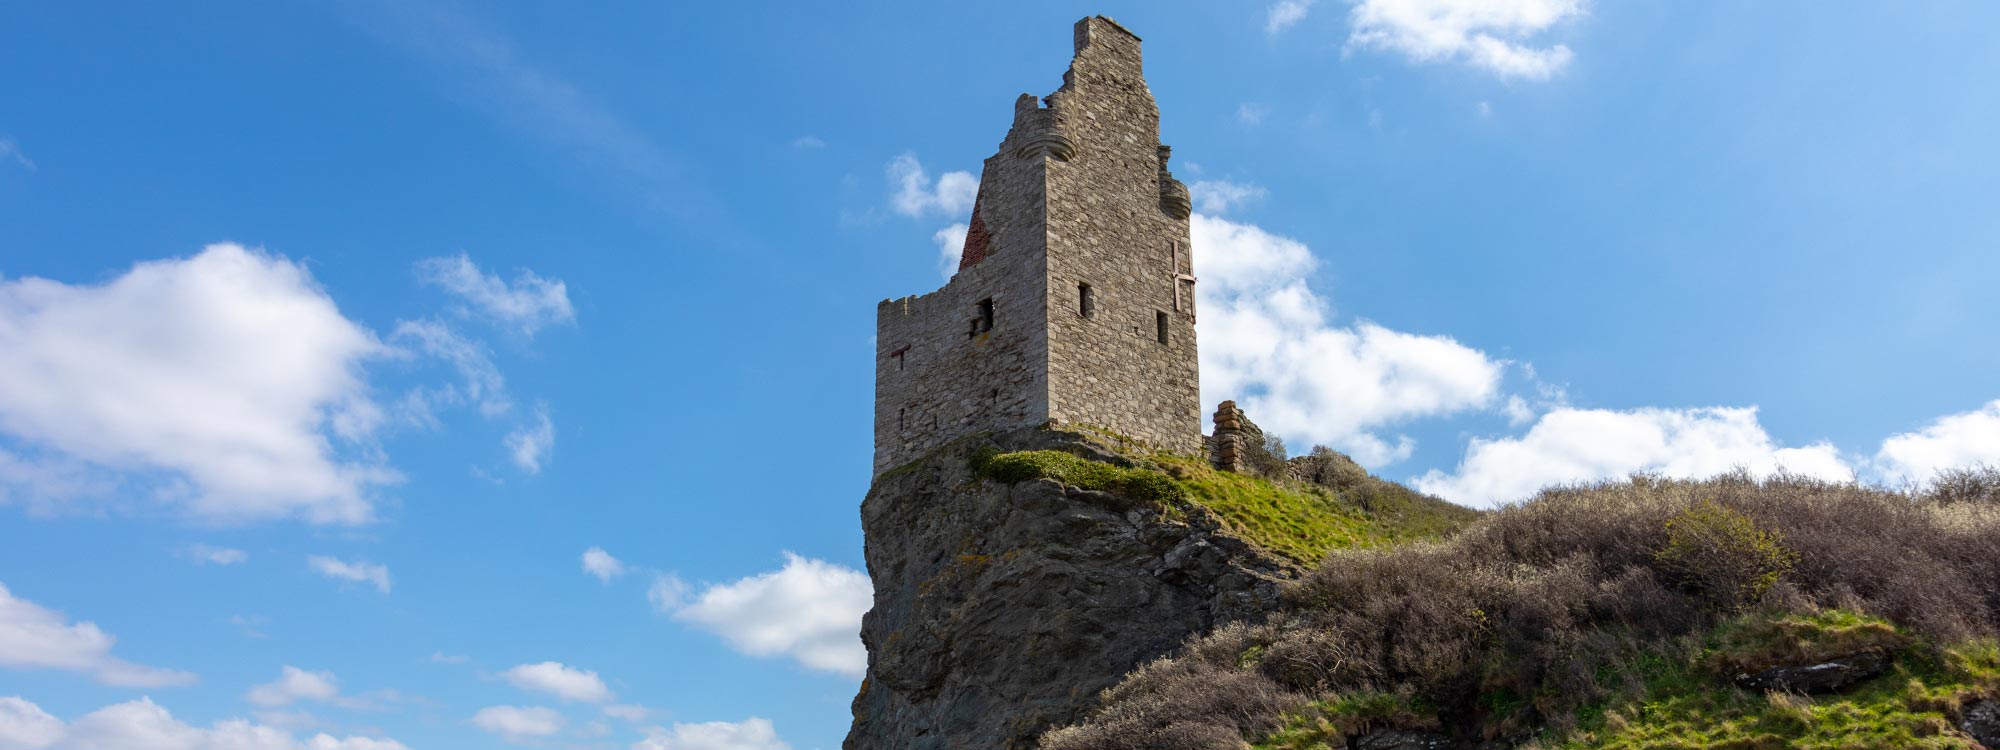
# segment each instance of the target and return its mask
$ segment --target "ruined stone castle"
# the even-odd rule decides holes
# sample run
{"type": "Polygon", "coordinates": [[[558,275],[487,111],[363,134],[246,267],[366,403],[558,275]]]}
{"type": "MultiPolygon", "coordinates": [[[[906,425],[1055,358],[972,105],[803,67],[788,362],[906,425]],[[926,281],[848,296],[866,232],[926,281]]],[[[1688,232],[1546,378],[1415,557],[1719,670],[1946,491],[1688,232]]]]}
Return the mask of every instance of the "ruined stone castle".
{"type": "Polygon", "coordinates": [[[958,270],[944,287],[928,294],[884,301],[878,304],[874,472],[905,464],[962,435],[1040,425],[1092,426],[1178,453],[1197,454],[1202,448],[1189,216],[1192,208],[1187,188],[1168,171],[1170,149],[1159,141],[1159,112],[1142,74],[1140,38],[1107,17],[1089,17],[1074,26],[1074,57],[1059,90],[1042,99],[1023,93],[1015,103],[1013,123],[996,154],[986,159],[958,270]]]}

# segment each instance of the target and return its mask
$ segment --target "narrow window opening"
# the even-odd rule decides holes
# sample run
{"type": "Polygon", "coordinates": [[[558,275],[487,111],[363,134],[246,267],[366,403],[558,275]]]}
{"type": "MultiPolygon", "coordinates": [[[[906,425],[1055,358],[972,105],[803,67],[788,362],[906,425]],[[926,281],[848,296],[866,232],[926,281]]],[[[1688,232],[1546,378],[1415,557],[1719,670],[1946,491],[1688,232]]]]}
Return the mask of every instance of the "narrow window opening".
{"type": "Polygon", "coordinates": [[[1165,312],[1156,312],[1156,319],[1157,339],[1160,344],[1169,344],[1169,315],[1165,312]]]}
{"type": "Polygon", "coordinates": [[[994,303],[990,297],[977,303],[977,313],[971,324],[969,331],[969,337],[975,337],[992,329],[994,321],[994,303]]]}
{"type": "Polygon", "coordinates": [[[899,430],[907,430],[907,408],[899,408],[899,430]]]}
{"type": "Polygon", "coordinates": [[[895,367],[898,371],[902,371],[905,367],[906,361],[905,356],[909,350],[910,346],[906,346],[896,351],[892,352],[890,356],[895,360],[895,367]]]}
{"type": "Polygon", "coordinates": [[[1090,284],[1080,283],[1078,287],[1079,295],[1079,313],[1083,318],[1094,318],[1094,291],[1090,284]]]}

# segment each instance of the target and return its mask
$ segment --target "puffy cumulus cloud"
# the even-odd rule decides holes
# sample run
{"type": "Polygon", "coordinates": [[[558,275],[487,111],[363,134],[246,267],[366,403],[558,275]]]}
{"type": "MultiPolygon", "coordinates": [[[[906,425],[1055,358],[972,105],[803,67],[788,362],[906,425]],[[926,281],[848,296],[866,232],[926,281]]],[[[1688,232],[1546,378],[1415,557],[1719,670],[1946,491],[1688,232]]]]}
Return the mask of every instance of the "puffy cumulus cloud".
{"type": "Polygon", "coordinates": [[[1488,406],[1497,400],[1505,364],[1447,337],[1398,332],[1366,321],[1345,328],[1331,324],[1327,305],[1305,283],[1318,264],[1305,244],[1247,225],[1196,213],[1192,221],[1192,239],[1201,283],[1197,288],[1201,341],[1202,398],[1207,407],[1234,398],[1263,428],[1290,439],[1327,444],[1350,454],[1366,466],[1379,466],[1408,456],[1414,444],[1407,436],[1376,434],[1382,429],[1412,418],[1440,416],[1488,406]]]}
{"type": "Polygon", "coordinates": [[[111,654],[116,639],[91,621],[70,622],[62,613],[14,596],[4,584],[0,584],[0,667],[25,670],[50,669],[84,673],[105,684],[124,687],[152,688],[185,685],[195,682],[197,677],[190,673],[134,664],[111,654]]]}
{"type": "Polygon", "coordinates": [[[807,668],[860,677],[866,669],[866,652],[859,638],[861,618],[872,604],[872,586],[867,576],[859,571],[786,552],[786,563],[781,569],[732,582],[708,586],[693,601],[672,611],[673,617],[718,635],[735,650],[756,657],[788,656],[807,668]]]}
{"type": "Polygon", "coordinates": [[[949,280],[958,270],[969,228],[967,223],[956,223],[934,232],[932,239],[938,250],[937,267],[942,278],[949,280]]]}
{"type": "Polygon", "coordinates": [[[301,264],[235,244],[216,244],[191,257],[145,262],[104,283],[75,285],[34,277],[0,283],[0,395],[0,502],[17,494],[43,504],[104,488],[102,474],[157,486],[153,494],[207,519],[233,521],[296,517],[319,523],[361,524],[374,517],[370,490],[398,479],[374,451],[371,436],[384,417],[368,396],[361,365],[388,351],[368,330],[346,318],[301,264]]]}
{"type": "Polygon", "coordinates": [[[389,738],[357,736],[338,737],[323,733],[301,740],[285,729],[238,719],[219,721],[207,729],[185,724],[148,698],[105,707],[67,724],[43,711],[39,706],[17,697],[0,699],[0,747],[9,750],[215,750],[408,750],[404,744],[389,738]]]}
{"type": "Polygon", "coordinates": [[[549,325],[575,322],[574,312],[563,281],[543,278],[526,269],[518,270],[511,285],[496,274],[484,272],[463,252],[455,256],[424,259],[415,264],[418,276],[425,283],[440,287],[458,298],[474,313],[529,336],[549,325]]]}
{"type": "Polygon", "coordinates": [[[588,574],[598,577],[600,581],[608,583],[611,579],[623,574],[627,568],[622,562],[600,547],[591,547],[584,552],[581,557],[582,569],[588,574]]]}
{"type": "Polygon", "coordinates": [[[470,720],[474,726],[509,741],[522,741],[548,737],[559,733],[567,724],[566,718],[552,709],[544,707],[523,707],[499,705],[480,709],[470,720]]]}
{"type": "Polygon", "coordinates": [[[1941,470],[1985,465],[2000,466],[2000,400],[1995,400],[1976,410],[1938,418],[1918,431],[1894,435],[1884,440],[1876,457],[1878,470],[1892,479],[1915,481],[1929,480],[1941,470]]]}
{"type": "Polygon", "coordinates": [[[614,696],[596,672],[577,669],[553,661],[518,665],[503,672],[501,676],[509,683],[520,689],[546,693],[570,701],[602,703],[612,700],[614,696]]]}
{"type": "Polygon", "coordinates": [[[287,665],[282,668],[280,677],[273,682],[254,686],[245,696],[248,701],[256,705],[268,707],[286,706],[301,700],[320,702],[330,701],[339,695],[337,680],[331,672],[311,672],[287,665]]]}
{"type": "Polygon", "coordinates": [[[644,738],[632,746],[633,750],[788,750],[791,746],[779,738],[771,722],[757,717],[751,717],[741,722],[710,722],[689,724],[675,723],[671,728],[659,727],[648,727],[644,738]]]}
{"type": "Polygon", "coordinates": [[[1226,213],[1231,209],[1262,198],[1267,194],[1266,189],[1258,185],[1224,180],[1199,180],[1188,185],[1197,209],[1207,214],[1219,214],[1226,213]]]}
{"type": "Polygon", "coordinates": [[[1547,486],[1619,478],[1640,472],[1678,478],[1703,478],[1740,468],[1762,476],[1782,471],[1836,481],[1852,481],[1856,475],[1831,444],[1819,443],[1797,448],[1780,447],[1759,424],[1756,407],[1683,409],[1644,408],[1624,411],[1560,408],[1541,416],[1526,433],[1517,437],[1472,440],[1460,465],[1452,473],[1434,469],[1415,480],[1415,488],[1467,505],[1490,506],[1520,500],[1547,486]]]}
{"type": "Polygon", "coordinates": [[[529,474],[539,474],[551,457],[555,440],[555,429],[546,405],[537,406],[533,422],[519,426],[505,437],[504,442],[513,463],[520,469],[529,474]]]}
{"type": "Polygon", "coordinates": [[[1303,20],[1308,14],[1315,0],[1281,0],[1268,7],[1266,14],[1266,33],[1275,34],[1303,20]]]}
{"type": "Polygon", "coordinates": [[[38,705],[17,697],[0,697],[0,748],[49,748],[61,739],[65,731],[65,723],[41,709],[38,705]]]}
{"type": "Polygon", "coordinates": [[[315,555],[308,558],[308,565],[311,570],[329,578],[342,581],[370,584],[386,595],[390,592],[392,583],[388,566],[360,560],[349,562],[332,557],[315,555]]]}
{"type": "Polygon", "coordinates": [[[1584,12],[1588,0],[1356,0],[1351,15],[1350,48],[1365,48],[1395,52],[1418,62],[1457,61],[1487,70],[1504,78],[1543,81],[1568,65],[1574,54],[1564,45],[1536,46],[1530,39],[1584,12]]]}
{"type": "Polygon", "coordinates": [[[978,187],[978,178],[969,172],[961,171],[947,172],[932,180],[914,154],[904,153],[892,159],[885,169],[892,189],[890,200],[892,208],[899,213],[914,218],[935,214],[950,216],[965,215],[972,208],[978,187]]]}

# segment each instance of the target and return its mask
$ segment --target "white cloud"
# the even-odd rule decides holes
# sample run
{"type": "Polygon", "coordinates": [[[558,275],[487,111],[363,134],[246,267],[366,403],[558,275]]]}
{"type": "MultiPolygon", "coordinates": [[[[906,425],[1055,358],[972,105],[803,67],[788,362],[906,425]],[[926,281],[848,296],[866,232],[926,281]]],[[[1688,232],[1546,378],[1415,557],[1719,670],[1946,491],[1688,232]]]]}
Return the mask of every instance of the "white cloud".
{"type": "Polygon", "coordinates": [[[685,582],[671,573],[656,574],[647,592],[648,601],[658,610],[664,613],[672,613],[678,610],[685,604],[689,588],[685,582]]]}
{"type": "Polygon", "coordinates": [[[65,728],[62,721],[42,710],[38,705],[18,697],[0,697],[0,748],[11,750],[18,748],[49,748],[62,738],[65,728]]]}
{"type": "Polygon", "coordinates": [[[907,152],[892,159],[885,170],[894,190],[891,196],[891,205],[898,212],[913,218],[935,213],[950,216],[966,215],[972,208],[978,187],[978,179],[969,172],[955,171],[944,173],[933,182],[914,155],[907,152]]]}
{"type": "Polygon", "coordinates": [[[89,621],[70,623],[62,613],[13,596],[4,584],[0,584],[0,667],[25,670],[50,669],[85,673],[104,684],[125,687],[152,688],[185,685],[196,682],[193,674],[135,664],[113,656],[111,651],[116,639],[89,621]]]}
{"type": "Polygon", "coordinates": [[[417,422],[435,423],[433,412],[438,405],[475,404],[485,416],[496,416],[512,409],[512,403],[507,394],[503,377],[482,343],[462,336],[448,325],[437,321],[400,321],[390,338],[399,347],[411,348],[450,363],[457,370],[463,385],[415,391],[405,398],[404,405],[417,422]]]}
{"type": "Polygon", "coordinates": [[[733,582],[708,586],[693,602],[673,612],[673,617],[719,635],[735,650],[755,657],[789,656],[805,667],[859,677],[866,669],[866,651],[859,638],[860,620],[872,604],[872,586],[867,576],[856,570],[787,552],[784,568],[733,582]]]}
{"type": "Polygon", "coordinates": [[[1447,337],[1402,333],[1364,320],[1346,328],[1330,324],[1328,305],[1305,284],[1319,262],[1304,244],[1250,226],[1196,213],[1191,225],[1197,275],[1203,402],[1210,409],[1222,400],[1235,399],[1262,428],[1301,443],[1323,443],[1348,453],[1365,466],[1376,467],[1407,457],[1415,445],[1408,436],[1378,434],[1381,430],[1413,418],[1442,416],[1487,406],[1497,399],[1504,364],[1447,337]]]}
{"type": "Polygon", "coordinates": [[[1585,12],[1586,0],[1357,0],[1352,11],[1349,47],[1392,51],[1418,62],[1455,61],[1486,69],[1506,79],[1545,80],[1568,64],[1574,55],[1565,45],[1535,46],[1529,39],[1585,12]]]}
{"type": "Polygon", "coordinates": [[[309,567],[324,576],[343,581],[369,583],[386,595],[391,589],[390,573],[387,566],[359,560],[350,563],[333,557],[313,555],[308,558],[309,567]]]}
{"type": "Polygon", "coordinates": [[[302,265],[238,245],[216,244],[191,257],[145,262],[103,284],[72,285],[34,277],[0,282],[0,381],[0,434],[16,442],[17,455],[0,445],[0,502],[17,492],[35,503],[63,497],[106,473],[159,487],[152,494],[209,520],[243,520],[296,517],[319,523],[362,523],[372,519],[371,488],[397,480],[369,441],[382,413],[368,398],[360,364],[387,351],[368,330],[345,318],[302,265]]]}
{"type": "Polygon", "coordinates": [[[805,135],[794,139],[791,143],[792,147],[798,149],[819,149],[824,148],[828,145],[822,138],[812,135],[805,135]]]}
{"type": "Polygon", "coordinates": [[[632,722],[644,721],[652,712],[643,706],[631,704],[614,704],[605,706],[601,710],[606,716],[632,722]]]}
{"type": "Polygon", "coordinates": [[[482,708],[470,720],[474,726],[510,741],[529,740],[551,736],[561,731],[568,722],[560,713],[545,707],[522,707],[501,705],[482,708]]]}
{"type": "Polygon", "coordinates": [[[548,693],[564,700],[597,703],[602,703],[612,700],[614,696],[596,672],[576,669],[551,660],[539,663],[518,665],[503,672],[501,676],[509,683],[520,689],[548,693]]]}
{"type": "Polygon", "coordinates": [[[433,663],[448,664],[456,665],[470,662],[470,657],[463,655],[456,655],[446,654],[441,651],[434,651],[430,658],[433,663]]]}
{"type": "Polygon", "coordinates": [[[247,561],[248,553],[239,549],[212,546],[204,544],[195,544],[187,548],[186,552],[190,559],[199,564],[230,565],[240,564],[247,561]]]}
{"type": "Polygon", "coordinates": [[[1297,23],[1305,18],[1315,0],[1281,0],[1268,7],[1266,22],[1266,33],[1274,34],[1297,23]]]}
{"type": "Polygon", "coordinates": [[[1269,112],[1269,106],[1259,103],[1241,103],[1237,111],[1237,119],[1246,126],[1256,126],[1262,124],[1269,112]]]}
{"type": "Polygon", "coordinates": [[[1876,458],[1879,469],[1893,479],[1923,481],[1931,479],[1939,470],[1989,465],[2000,467],[2000,400],[1996,400],[1977,410],[1940,417],[1916,432],[1896,434],[1884,440],[1876,458]]]}
{"type": "Polygon", "coordinates": [[[627,568],[623,563],[600,547],[591,547],[584,552],[581,557],[582,567],[586,573],[598,577],[600,581],[608,583],[611,579],[623,574],[627,568]]]}
{"type": "Polygon", "coordinates": [[[272,682],[255,686],[248,691],[245,699],[256,705],[268,707],[286,706],[301,700],[320,702],[332,701],[339,693],[336,677],[330,672],[311,672],[287,665],[282,668],[280,677],[272,682]]]}
{"type": "Polygon", "coordinates": [[[338,737],[322,733],[301,741],[287,729],[236,719],[221,721],[205,729],[183,723],[148,698],[104,707],[67,725],[28,700],[0,697],[0,748],[7,750],[252,750],[407,750],[406,746],[393,739],[358,736],[338,737]]]}
{"type": "Polygon", "coordinates": [[[0,161],[11,161],[31,171],[37,168],[34,162],[29,159],[18,146],[16,142],[8,138],[0,137],[0,161]]]}
{"type": "Polygon", "coordinates": [[[418,275],[423,282],[441,287],[459,298],[475,311],[502,325],[511,327],[528,336],[549,325],[575,322],[574,312],[563,281],[546,279],[525,268],[518,271],[511,285],[497,275],[481,271],[464,252],[455,256],[424,259],[416,264],[418,275]]]}
{"type": "Polygon", "coordinates": [[[1520,500],[1549,485],[1620,478],[1639,472],[1678,478],[1705,478],[1740,467],[1762,476],[1780,470],[1836,481],[1851,481],[1856,475],[1831,444],[1818,443],[1799,448],[1781,448],[1758,423],[1756,408],[1639,409],[1624,411],[1562,408],[1544,414],[1524,436],[1496,439],[1473,439],[1455,472],[1432,470],[1414,481],[1415,488],[1467,505],[1490,506],[1520,500]]]}
{"type": "Polygon", "coordinates": [[[725,722],[711,722],[691,724],[675,723],[670,729],[661,727],[648,727],[644,738],[632,746],[633,750],[789,750],[790,746],[779,738],[771,722],[757,717],[751,717],[739,723],[725,722]]]}
{"type": "Polygon", "coordinates": [[[1224,180],[1199,180],[1188,185],[1199,211],[1210,214],[1226,213],[1231,209],[1262,198],[1268,193],[1264,188],[1254,184],[1240,183],[1224,180]]]}
{"type": "Polygon", "coordinates": [[[534,424],[520,426],[506,436],[504,443],[512,460],[519,469],[530,474],[538,474],[544,468],[552,452],[555,439],[555,431],[545,403],[536,407],[534,424]]]}
{"type": "Polygon", "coordinates": [[[937,231],[932,238],[938,249],[937,266],[942,278],[948,280],[954,276],[958,269],[969,228],[968,224],[958,222],[937,231]]]}

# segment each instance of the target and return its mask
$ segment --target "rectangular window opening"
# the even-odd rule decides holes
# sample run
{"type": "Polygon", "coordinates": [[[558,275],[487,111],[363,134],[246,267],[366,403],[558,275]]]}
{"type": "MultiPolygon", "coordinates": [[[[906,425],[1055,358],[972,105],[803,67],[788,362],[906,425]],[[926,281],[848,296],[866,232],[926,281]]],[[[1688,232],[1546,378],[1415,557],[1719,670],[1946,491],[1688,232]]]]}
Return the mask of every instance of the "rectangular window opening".
{"type": "Polygon", "coordinates": [[[1156,312],[1156,317],[1157,339],[1160,344],[1169,344],[1169,315],[1165,312],[1156,312]]]}
{"type": "Polygon", "coordinates": [[[1081,282],[1078,286],[1079,298],[1079,313],[1083,318],[1094,318],[1094,291],[1090,284],[1081,282]]]}
{"type": "Polygon", "coordinates": [[[994,303],[990,297],[977,303],[977,316],[973,319],[970,331],[970,336],[976,336],[988,332],[992,329],[994,321],[994,303]]]}

